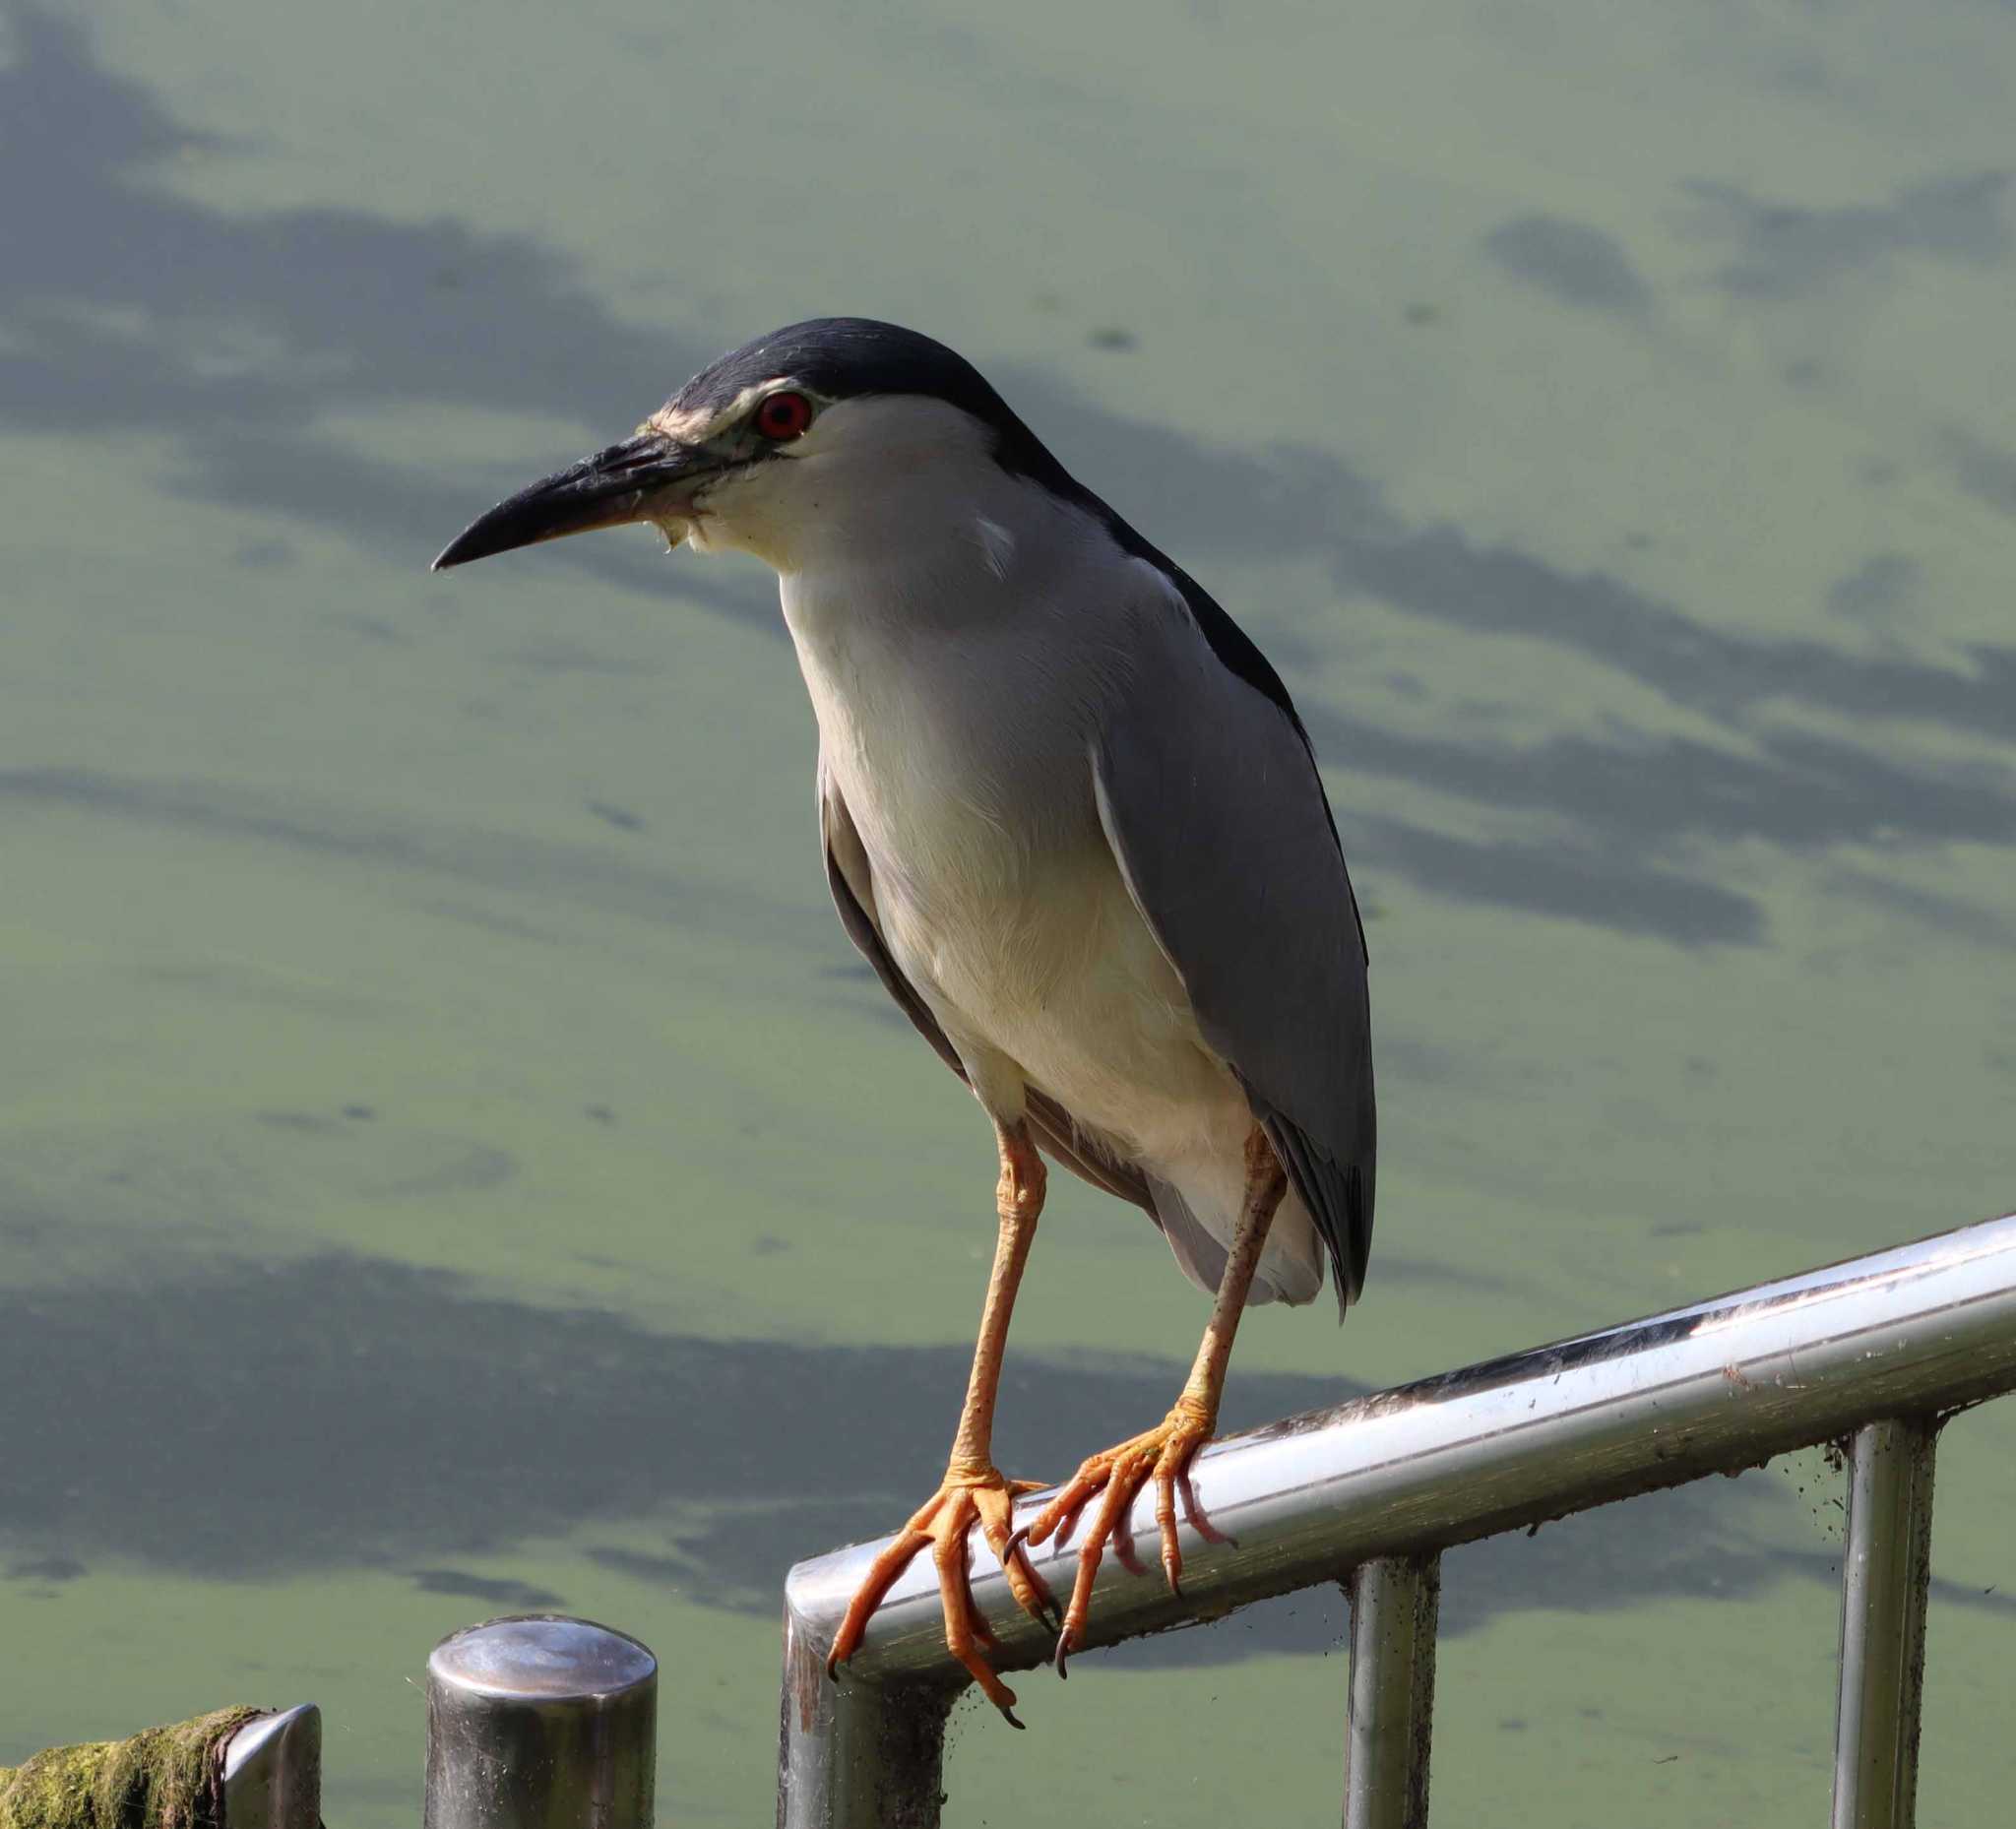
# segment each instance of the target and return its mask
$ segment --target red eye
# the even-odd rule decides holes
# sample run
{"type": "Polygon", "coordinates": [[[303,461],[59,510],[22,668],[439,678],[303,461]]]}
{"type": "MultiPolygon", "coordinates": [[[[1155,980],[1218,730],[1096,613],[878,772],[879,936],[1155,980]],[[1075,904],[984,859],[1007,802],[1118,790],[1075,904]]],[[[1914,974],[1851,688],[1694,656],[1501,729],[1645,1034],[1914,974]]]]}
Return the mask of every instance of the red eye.
{"type": "Polygon", "coordinates": [[[780,442],[799,437],[809,426],[813,416],[812,405],[803,395],[793,392],[780,392],[769,397],[760,405],[755,415],[756,430],[767,439],[780,442]]]}

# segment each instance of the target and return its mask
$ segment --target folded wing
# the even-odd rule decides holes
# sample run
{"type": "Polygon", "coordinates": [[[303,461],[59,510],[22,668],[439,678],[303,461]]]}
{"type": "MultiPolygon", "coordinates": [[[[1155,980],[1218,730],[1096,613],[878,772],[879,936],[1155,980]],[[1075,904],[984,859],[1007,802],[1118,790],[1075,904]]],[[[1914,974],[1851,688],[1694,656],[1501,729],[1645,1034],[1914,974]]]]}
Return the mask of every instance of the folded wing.
{"type": "Polygon", "coordinates": [[[1342,1311],[1362,1290],[1372,1230],[1376,1147],[1365,947],[1354,894],[1312,751],[1284,686],[1258,652],[1192,581],[1143,564],[1143,599],[1126,644],[1129,662],[1096,738],[1093,761],[1102,821],[1135,902],[1185,985],[1207,1042],[1232,1067],[1329,1250],[1342,1311]]]}

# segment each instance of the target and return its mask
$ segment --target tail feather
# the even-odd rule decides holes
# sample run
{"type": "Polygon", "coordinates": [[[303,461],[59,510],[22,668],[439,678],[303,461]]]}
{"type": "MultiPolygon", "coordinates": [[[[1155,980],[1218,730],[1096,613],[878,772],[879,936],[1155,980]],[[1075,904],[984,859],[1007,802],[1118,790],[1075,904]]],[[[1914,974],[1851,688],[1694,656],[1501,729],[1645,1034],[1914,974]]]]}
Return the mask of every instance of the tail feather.
{"type": "MultiPolygon", "coordinates": [[[[1324,1268],[1306,1213],[1292,1193],[1277,1216],[1246,1299],[1248,1307],[1280,1300],[1292,1306],[1310,1302],[1322,1287],[1324,1268]]],[[[1195,1212],[1180,1188],[1152,1174],[1147,1178],[1158,1222],[1183,1274],[1209,1295],[1217,1293],[1229,1255],[1227,1241],[1195,1212]]],[[[1220,1221],[1228,1237],[1231,1223],[1228,1217],[1220,1221]]]]}
{"type": "Polygon", "coordinates": [[[1295,1124],[1279,1113],[1263,1112],[1263,1122],[1292,1188],[1311,1218],[1331,1257],[1340,1320],[1361,1293],[1370,1246],[1373,1196],[1372,1167],[1369,1152],[1364,1162],[1341,1164],[1295,1124]]]}

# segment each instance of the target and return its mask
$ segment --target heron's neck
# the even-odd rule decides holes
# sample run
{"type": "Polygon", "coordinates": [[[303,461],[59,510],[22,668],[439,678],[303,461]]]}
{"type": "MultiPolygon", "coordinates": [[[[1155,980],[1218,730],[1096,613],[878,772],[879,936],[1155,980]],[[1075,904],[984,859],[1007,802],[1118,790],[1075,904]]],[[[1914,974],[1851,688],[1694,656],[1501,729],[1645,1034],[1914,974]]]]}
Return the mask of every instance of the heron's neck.
{"type": "Polygon", "coordinates": [[[1040,487],[1004,474],[1000,487],[965,494],[927,520],[918,513],[891,527],[871,518],[872,538],[840,541],[781,575],[784,611],[826,741],[844,746],[853,725],[863,746],[931,725],[941,745],[981,750],[1030,742],[1021,708],[1039,701],[1058,711],[1046,733],[1061,748],[1082,756],[1075,718],[1060,713],[1099,698],[1115,651],[1110,619],[1128,597],[1122,569],[1132,565],[1098,522],[1040,487]]]}
{"type": "Polygon", "coordinates": [[[839,491],[794,530],[789,563],[779,565],[786,615],[800,645],[929,636],[933,632],[974,632],[993,624],[1044,614],[1062,595],[1060,572],[1071,560],[1077,531],[1059,520],[1074,513],[1032,484],[991,469],[985,476],[919,473],[902,478],[902,485],[839,491]]]}

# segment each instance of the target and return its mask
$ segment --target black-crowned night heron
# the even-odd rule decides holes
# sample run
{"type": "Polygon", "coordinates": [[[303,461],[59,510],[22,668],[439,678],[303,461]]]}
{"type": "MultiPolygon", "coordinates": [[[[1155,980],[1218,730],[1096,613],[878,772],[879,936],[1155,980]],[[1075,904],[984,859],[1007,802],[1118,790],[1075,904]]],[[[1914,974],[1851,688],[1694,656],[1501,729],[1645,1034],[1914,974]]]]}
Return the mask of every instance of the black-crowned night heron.
{"type": "Polygon", "coordinates": [[[978,1524],[1031,1613],[1054,1620],[1055,1605],[1019,1544],[1045,1542],[1097,1498],[1056,1640],[1058,1669],[1082,1635],[1095,1570],[1139,1490],[1153,1479],[1167,1581],[1180,1578],[1177,1503],[1204,1537],[1186,1470],[1214,1429],[1234,1330],[1245,1304],[1313,1299],[1330,1263],[1341,1310],[1360,1294],[1372,1230],[1375,1125],[1363,931],[1310,744],[1283,682],[1254,645],[1204,591],[1069,473],[968,361],[924,336],[873,321],[826,318],[763,336],[705,369],[632,436],[531,486],[480,518],[435,561],[438,568],[587,530],[647,521],[675,545],[749,551],[771,565],[819,725],[818,817],[828,881],[846,930],[912,1023],[972,1089],[997,1133],[999,1232],[973,1369],[943,1484],[873,1566],[832,1649],[835,1667],[852,1653],[875,1607],[915,1552],[934,1545],[949,1647],[1004,1714],[1015,1700],[977,1649],[986,1637],[967,1582],[968,1532],[978,1524]],[[1007,1479],[991,1461],[991,1426],[1009,1318],[1045,1192],[1042,1152],[1148,1213],[1213,1308],[1190,1377],[1166,1419],[1094,1457],[1017,1534],[1013,1501],[1040,1483],[1007,1479]]]}

